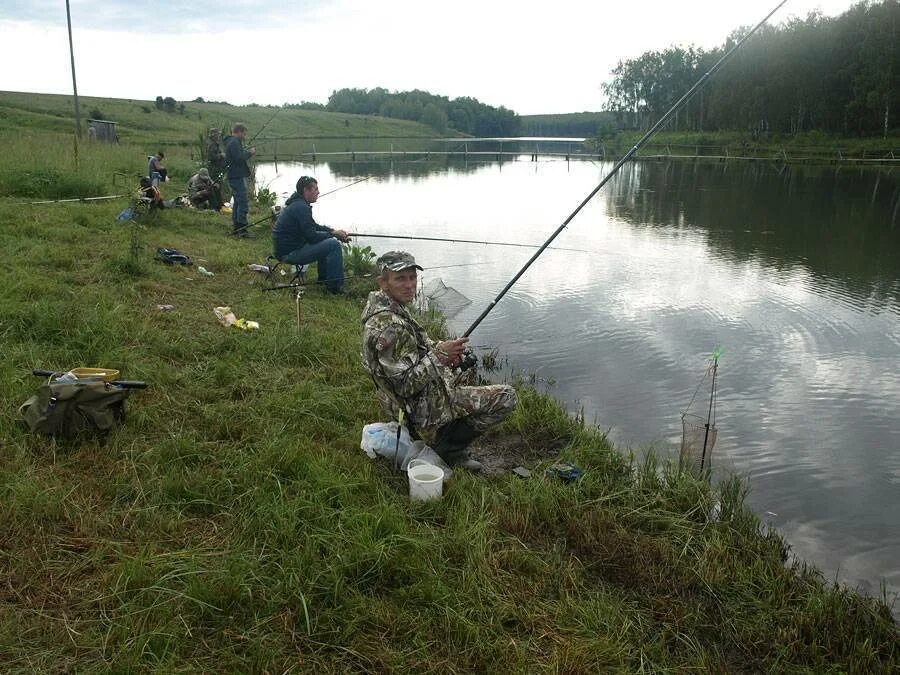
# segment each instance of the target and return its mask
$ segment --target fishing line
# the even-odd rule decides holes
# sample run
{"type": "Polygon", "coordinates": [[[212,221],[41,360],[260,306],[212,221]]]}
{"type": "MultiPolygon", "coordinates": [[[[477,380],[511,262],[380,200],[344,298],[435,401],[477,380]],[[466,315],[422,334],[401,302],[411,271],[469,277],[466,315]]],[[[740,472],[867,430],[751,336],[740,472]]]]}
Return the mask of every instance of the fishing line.
{"type": "Polygon", "coordinates": [[[374,176],[370,176],[357,180],[351,183],[326,192],[319,195],[319,198],[353,186],[354,185],[370,180],[374,176]]]}
{"type": "Polygon", "coordinates": [[[638,149],[652,137],[656,132],[735,52],[779,9],[788,1],[783,0],[727,52],[658,120],[624,156],[617,162],[613,168],[549,237],[507,284],[465,332],[462,337],[468,337],[512,287],[524,274],[550,244],[569,224],[582,209],[629,160],[637,153],[638,149]]]}
{"type": "MultiPolygon", "coordinates": [[[[348,237],[397,239],[457,243],[464,243],[515,247],[534,248],[539,248],[539,245],[481,240],[473,240],[453,238],[442,238],[418,236],[383,234],[357,233],[348,233],[348,237]]],[[[573,252],[590,253],[589,250],[558,247],[550,247],[552,250],[569,251],[573,252]]],[[[549,247],[543,246],[542,250],[549,247]]]]}

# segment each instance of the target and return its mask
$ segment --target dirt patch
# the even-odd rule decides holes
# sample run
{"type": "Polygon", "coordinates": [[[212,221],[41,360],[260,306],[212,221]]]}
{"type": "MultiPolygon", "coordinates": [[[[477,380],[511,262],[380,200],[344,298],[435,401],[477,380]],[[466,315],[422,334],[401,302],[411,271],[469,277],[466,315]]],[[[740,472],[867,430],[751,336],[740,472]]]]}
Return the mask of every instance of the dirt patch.
{"type": "Polygon", "coordinates": [[[484,466],[483,474],[489,476],[507,473],[520,466],[531,469],[539,463],[556,458],[562,446],[556,442],[546,445],[532,445],[519,433],[498,435],[496,434],[480,438],[473,442],[469,449],[471,457],[481,462],[484,466]]]}

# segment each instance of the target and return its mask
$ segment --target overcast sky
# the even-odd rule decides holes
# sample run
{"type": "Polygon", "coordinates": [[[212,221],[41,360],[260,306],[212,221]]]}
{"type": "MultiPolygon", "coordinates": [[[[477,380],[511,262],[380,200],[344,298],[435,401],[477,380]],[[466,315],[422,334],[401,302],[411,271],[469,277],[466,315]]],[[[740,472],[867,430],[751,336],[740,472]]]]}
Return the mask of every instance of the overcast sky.
{"type": "MultiPolygon", "coordinates": [[[[236,103],[325,102],[333,90],[346,87],[424,90],[449,97],[468,96],[524,114],[601,110],[604,102],[601,87],[618,61],[674,44],[710,47],[721,44],[733,29],[758,22],[779,0],[707,0],[600,2],[593,0],[456,0],[447,4],[420,0],[304,0],[267,4],[252,0],[160,0],[140,4],[130,0],[71,0],[77,82],[80,95],[153,100],[158,94],[185,101],[199,97],[236,103]]],[[[0,0],[0,90],[72,93],[64,0],[0,0]]],[[[772,19],[775,23],[816,10],[836,16],[855,3],[850,0],[790,0],[772,19]]]]}

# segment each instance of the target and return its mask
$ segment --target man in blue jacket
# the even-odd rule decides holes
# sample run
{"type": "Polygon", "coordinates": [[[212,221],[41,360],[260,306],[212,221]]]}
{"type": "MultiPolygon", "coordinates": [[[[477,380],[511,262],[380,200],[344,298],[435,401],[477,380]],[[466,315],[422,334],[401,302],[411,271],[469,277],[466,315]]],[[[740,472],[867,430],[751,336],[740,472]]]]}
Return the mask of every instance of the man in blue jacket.
{"type": "Polygon", "coordinates": [[[245,237],[251,236],[247,233],[248,224],[247,220],[249,207],[248,200],[248,187],[247,183],[250,173],[248,159],[255,154],[255,147],[244,148],[242,143],[246,134],[246,126],[240,123],[235,123],[232,128],[232,135],[227,138],[225,151],[226,161],[228,165],[227,172],[228,183],[231,187],[234,201],[232,213],[233,232],[236,236],[245,237]]]}
{"type": "Polygon", "coordinates": [[[312,207],[319,195],[319,188],[315,178],[303,175],[296,184],[296,192],[289,197],[279,215],[273,230],[273,253],[275,258],[283,262],[296,265],[304,265],[316,261],[319,281],[324,283],[328,292],[335,294],[342,294],[344,281],[341,242],[350,241],[347,232],[341,229],[336,230],[316,223],[312,214],[312,207]]]}

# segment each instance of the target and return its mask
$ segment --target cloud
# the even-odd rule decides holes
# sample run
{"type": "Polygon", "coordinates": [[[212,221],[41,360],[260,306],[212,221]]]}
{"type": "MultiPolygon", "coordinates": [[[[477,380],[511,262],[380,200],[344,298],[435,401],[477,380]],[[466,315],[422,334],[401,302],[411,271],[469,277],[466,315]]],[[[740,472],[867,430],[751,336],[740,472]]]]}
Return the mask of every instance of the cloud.
{"type": "MultiPolygon", "coordinates": [[[[330,13],[331,4],[320,0],[298,0],[292,3],[289,13],[278,3],[265,4],[250,0],[193,0],[186,2],[171,0],[158,0],[150,4],[142,5],[126,0],[71,0],[70,5],[73,29],[111,30],[133,33],[152,33],[179,34],[201,32],[212,34],[233,27],[267,28],[297,21],[315,21],[330,13]]],[[[34,23],[43,25],[66,26],[65,5],[57,0],[6,0],[0,7],[0,20],[34,23]]]]}

